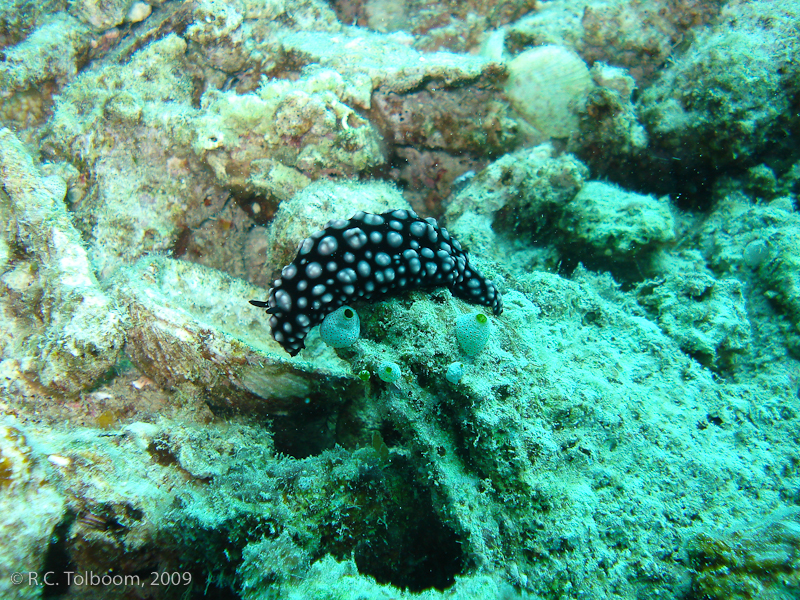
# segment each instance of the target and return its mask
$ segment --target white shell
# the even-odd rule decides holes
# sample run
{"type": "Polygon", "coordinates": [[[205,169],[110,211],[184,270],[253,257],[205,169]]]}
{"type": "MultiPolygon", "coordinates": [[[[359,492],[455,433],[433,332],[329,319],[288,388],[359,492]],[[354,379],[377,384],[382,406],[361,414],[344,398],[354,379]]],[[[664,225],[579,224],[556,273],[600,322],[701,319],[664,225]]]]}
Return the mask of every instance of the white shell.
{"type": "Polygon", "coordinates": [[[125,19],[129,22],[134,23],[142,21],[150,15],[152,11],[152,7],[148,4],[144,2],[137,2],[132,5],[125,19]]]}
{"type": "Polygon", "coordinates": [[[578,118],[575,111],[584,101],[593,84],[587,65],[576,53],[562,46],[547,45],[526,50],[508,64],[509,76],[505,90],[511,105],[520,116],[535,129],[536,141],[544,141],[550,138],[565,138],[578,131],[578,118]]]}

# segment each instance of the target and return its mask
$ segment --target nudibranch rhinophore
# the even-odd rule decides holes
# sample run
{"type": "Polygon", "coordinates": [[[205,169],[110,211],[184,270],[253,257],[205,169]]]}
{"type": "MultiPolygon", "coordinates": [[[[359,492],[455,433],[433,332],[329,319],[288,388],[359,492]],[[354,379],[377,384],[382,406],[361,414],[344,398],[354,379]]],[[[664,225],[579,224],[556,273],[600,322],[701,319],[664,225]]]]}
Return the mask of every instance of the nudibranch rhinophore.
{"type": "Polygon", "coordinates": [[[410,210],[394,210],[380,214],[358,212],[349,219],[331,220],[323,230],[316,232],[301,243],[294,261],[282,269],[280,278],[275,281],[267,301],[250,300],[251,305],[267,308],[273,338],[293,357],[304,347],[305,335],[330,313],[344,305],[359,299],[371,300],[418,288],[447,286],[456,297],[491,307],[496,316],[503,312],[502,296],[494,284],[469,264],[468,256],[454,238],[432,218],[422,219],[410,210]]]}

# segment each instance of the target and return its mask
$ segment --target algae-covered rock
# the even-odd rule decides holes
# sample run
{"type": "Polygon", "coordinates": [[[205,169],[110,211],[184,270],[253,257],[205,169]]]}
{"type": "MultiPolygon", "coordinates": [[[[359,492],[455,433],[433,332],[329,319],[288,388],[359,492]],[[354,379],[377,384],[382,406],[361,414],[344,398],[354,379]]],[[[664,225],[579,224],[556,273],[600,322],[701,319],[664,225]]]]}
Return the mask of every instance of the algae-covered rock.
{"type": "Polygon", "coordinates": [[[55,79],[63,85],[74,77],[79,68],[80,55],[89,43],[91,33],[89,29],[73,17],[65,13],[56,13],[48,18],[23,41],[12,47],[4,49],[4,59],[0,66],[0,89],[5,93],[20,90],[43,83],[49,79],[55,79]]]}
{"type": "MultiPolygon", "coordinates": [[[[98,2],[97,0],[77,0],[71,3],[70,12],[97,30],[104,30],[122,24],[134,4],[137,0],[106,0],[98,2]]],[[[160,0],[156,0],[159,4],[160,0]]]]}
{"type": "MultiPolygon", "coordinates": [[[[302,600],[312,597],[329,597],[345,600],[359,600],[367,597],[373,600],[443,600],[447,598],[455,600],[467,600],[481,598],[502,598],[508,600],[526,597],[511,585],[486,574],[458,577],[454,585],[446,591],[428,589],[418,593],[379,583],[372,577],[360,574],[357,564],[352,559],[339,561],[329,555],[315,563],[304,576],[293,581],[286,589],[286,600],[302,600]]],[[[245,600],[260,600],[267,596],[259,595],[247,595],[245,600]]]]}
{"type": "Polygon", "coordinates": [[[608,178],[619,181],[620,174],[624,175],[633,170],[646,154],[649,140],[644,126],[639,122],[633,99],[637,86],[632,76],[624,69],[597,62],[592,66],[591,73],[595,86],[588,94],[584,108],[580,112],[580,134],[569,144],[569,148],[590,166],[596,178],[608,178]]]}
{"type": "Polygon", "coordinates": [[[204,78],[219,84],[225,80],[217,81],[220,75],[231,74],[244,75],[238,82],[248,88],[254,81],[257,85],[260,73],[271,71],[284,57],[275,38],[292,30],[312,28],[316,31],[338,32],[342,27],[328,3],[321,0],[296,0],[288,3],[283,0],[243,1],[200,0],[191,4],[190,23],[186,30],[186,38],[193,43],[194,50],[203,60],[199,61],[204,71],[204,78]],[[242,72],[243,66],[253,71],[246,75],[242,72]]]}
{"type": "Polygon", "coordinates": [[[640,112],[656,144],[682,163],[674,166],[696,170],[699,165],[723,168],[730,165],[748,163],[750,155],[784,137],[785,116],[794,96],[800,91],[797,48],[798,34],[796,26],[800,13],[797,3],[792,1],[728,2],[713,26],[699,32],[689,49],[662,71],[657,82],[643,93],[640,103],[640,112]]]}
{"type": "Polygon", "coordinates": [[[336,0],[331,3],[343,23],[357,23],[360,27],[379,32],[396,32],[412,41],[417,49],[431,51],[446,49],[455,52],[472,52],[489,31],[494,30],[503,24],[516,19],[532,9],[534,5],[530,0],[500,0],[493,2],[484,2],[480,0],[468,0],[455,4],[447,1],[405,0],[401,2],[388,2],[381,0],[360,0],[354,1],[336,0]]]}
{"type": "Polygon", "coordinates": [[[127,64],[99,63],[86,70],[67,87],[57,101],[46,144],[47,151],[81,165],[81,178],[88,182],[74,200],[76,225],[82,230],[101,278],[105,278],[121,265],[131,263],[144,253],[171,250],[183,226],[198,224],[201,211],[207,217],[221,206],[209,175],[185,159],[190,154],[188,121],[194,113],[191,103],[192,86],[185,62],[186,42],[176,35],[169,35],[136,52],[127,64]],[[195,195],[200,186],[208,192],[201,198],[195,195]]]}
{"type": "MultiPolygon", "coordinates": [[[[496,243],[495,234],[521,238],[525,243],[544,248],[549,245],[559,250],[564,257],[590,264],[621,264],[646,258],[655,250],[664,247],[675,238],[675,224],[668,199],[634,193],[601,181],[588,181],[588,168],[573,155],[557,153],[552,144],[543,144],[534,148],[521,150],[498,159],[479,173],[450,201],[445,214],[448,226],[453,233],[467,240],[485,239],[484,248],[489,249],[496,243]]],[[[520,249],[518,243],[514,250],[507,245],[503,251],[510,254],[520,249]]]]}
{"type": "Polygon", "coordinates": [[[800,245],[800,215],[794,208],[790,197],[780,197],[768,203],[753,202],[740,191],[732,191],[719,201],[698,232],[699,245],[705,258],[714,271],[724,275],[733,274],[741,281],[749,282],[745,290],[752,290],[748,298],[748,310],[762,316],[765,322],[759,327],[752,332],[772,344],[776,337],[781,338],[794,353],[800,352],[800,264],[797,249],[800,245]]]}
{"type": "Polygon", "coordinates": [[[604,256],[617,260],[628,258],[651,250],[675,240],[675,223],[669,207],[668,198],[656,198],[623,190],[616,186],[598,181],[586,183],[564,209],[558,226],[574,241],[584,244],[604,256]]]}
{"type": "Polygon", "coordinates": [[[535,239],[541,233],[551,231],[565,207],[584,185],[589,173],[585,165],[571,155],[558,153],[553,145],[548,143],[528,149],[519,150],[499,158],[476,175],[465,188],[456,194],[449,204],[445,214],[448,224],[455,222],[467,211],[490,218],[493,228],[499,232],[531,233],[535,239]]]}
{"type": "Polygon", "coordinates": [[[48,471],[46,458],[32,449],[24,433],[5,418],[0,424],[0,510],[3,516],[0,526],[0,579],[0,593],[5,598],[19,600],[40,598],[40,588],[35,584],[40,574],[48,569],[46,562],[48,549],[55,530],[65,513],[65,499],[54,484],[48,471]]]}
{"type": "Polygon", "coordinates": [[[15,588],[1,576],[0,595],[241,597],[245,600],[370,597],[430,600],[492,598],[681,598],[791,595],[796,585],[796,514],[718,534],[738,518],[752,522],[797,502],[797,366],[799,298],[796,124],[796,12],[793,2],[697,0],[398,1],[378,0],[44,0],[11,0],[0,7],[0,119],[16,125],[31,157],[6,129],[0,135],[0,506],[3,569],[74,569],[75,573],[180,574],[182,585],[147,589],[15,588]],[[473,309],[441,286],[353,304],[361,325],[358,343],[331,350],[313,328],[303,351],[292,359],[273,341],[266,313],[247,300],[265,300],[272,273],[292,260],[298,243],[333,218],[411,206],[423,217],[438,217],[505,297],[481,351],[464,356],[456,326],[473,309]],[[513,117],[512,103],[541,130],[542,146],[520,149],[525,123],[513,117]],[[693,210],[692,185],[714,189],[693,210]]]}
{"type": "Polygon", "coordinates": [[[66,184],[58,175],[44,177],[11,131],[4,129],[0,131],[0,170],[4,191],[0,196],[0,216],[3,222],[2,293],[3,370],[16,374],[5,381],[34,379],[51,390],[75,393],[93,384],[115,363],[124,340],[121,316],[97,282],[79,233],[73,226],[65,206],[66,184]]]}
{"type": "Polygon", "coordinates": [[[279,37],[286,59],[291,58],[296,67],[317,63],[340,73],[347,84],[344,97],[364,108],[370,108],[370,91],[379,87],[386,92],[403,93],[417,89],[427,80],[439,81],[446,91],[477,81],[488,82],[503,75],[504,69],[489,58],[444,52],[424,54],[412,48],[401,39],[381,35],[355,28],[344,28],[338,32],[313,32],[307,31],[287,32],[279,37]]]}
{"type": "Polygon", "coordinates": [[[344,101],[345,82],[338,72],[328,69],[317,69],[294,81],[281,80],[265,82],[256,93],[242,94],[231,92],[209,91],[203,96],[202,111],[195,123],[193,149],[212,169],[221,184],[235,189],[239,193],[265,195],[276,205],[302,188],[294,186],[269,185],[272,163],[276,162],[302,176],[301,186],[324,176],[351,176],[385,163],[385,157],[375,127],[344,101]]]}
{"type": "Polygon", "coordinates": [[[366,111],[386,143],[389,156],[395,151],[401,158],[395,166],[399,171],[392,174],[395,179],[423,182],[423,190],[416,184],[408,193],[415,208],[436,206],[446,195],[451,182],[465,171],[475,167],[471,163],[516,147],[518,126],[501,94],[502,82],[506,75],[506,68],[496,61],[483,57],[442,52],[424,54],[412,48],[402,37],[382,35],[356,28],[343,28],[338,32],[289,32],[279,37],[285,61],[295,69],[317,64],[340,73],[344,82],[343,101],[354,108],[366,111]]]}
{"type": "Polygon", "coordinates": [[[128,321],[128,354],[143,371],[164,386],[173,387],[183,382],[189,382],[203,387],[237,409],[276,412],[305,406],[325,395],[322,390],[337,389],[344,398],[358,380],[328,352],[327,359],[311,362],[288,359],[272,337],[264,312],[249,304],[247,300],[265,297],[264,290],[200,265],[163,258],[148,257],[125,269],[115,279],[113,287],[116,300],[125,310],[128,321]]]}
{"type": "Polygon", "coordinates": [[[512,52],[532,45],[559,44],[573,47],[589,65],[601,61],[628,69],[640,84],[649,83],[676,49],[676,40],[686,39],[694,27],[701,29],[719,14],[723,2],[719,0],[705,0],[673,3],[669,0],[655,0],[647,3],[633,2],[609,2],[605,0],[552,0],[542,4],[505,28],[507,44],[512,52]]]}
{"type": "Polygon", "coordinates": [[[793,507],[778,510],[760,520],[731,526],[724,531],[709,531],[701,533],[690,542],[688,549],[690,564],[693,570],[693,581],[696,592],[711,600],[743,600],[753,598],[768,600],[782,600],[795,597],[800,581],[800,509],[793,507]]]}
{"type": "Polygon", "coordinates": [[[662,329],[676,341],[686,353],[698,359],[701,363],[714,367],[727,367],[733,356],[746,350],[751,342],[750,330],[742,283],[735,278],[716,279],[708,273],[692,271],[687,272],[675,271],[662,279],[641,284],[637,295],[639,302],[650,310],[662,329]]]}
{"type": "MultiPolygon", "coordinates": [[[[487,571],[503,568],[508,579],[532,593],[553,597],[551,586],[563,593],[578,564],[584,584],[607,590],[607,572],[588,558],[597,553],[630,566],[646,559],[662,585],[672,588],[687,578],[685,568],[668,557],[654,558],[666,530],[673,531],[672,544],[695,525],[687,515],[708,510],[710,497],[732,499],[737,493],[720,482],[753,475],[749,460],[736,460],[719,470],[710,456],[729,434],[715,428],[694,439],[684,433],[708,426],[709,405],[724,407],[733,399],[708,400],[715,390],[713,379],[632,304],[622,303],[611,279],[580,270],[569,280],[549,273],[535,273],[516,281],[516,291],[507,292],[505,312],[494,319],[493,332],[484,350],[467,363],[458,387],[446,382],[447,367],[460,357],[455,334],[456,319],[470,309],[444,290],[409,294],[360,311],[363,337],[351,360],[355,369],[371,370],[384,359],[398,363],[404,377],[390,385],[374,381],[372,395],[390,424],[425,461],[425,471],[436,487],[435,506],[458,536],[464,552],[487,571]],[[613,456],[607,465],[593,460],[600,455],[613,456]],[[679,480],[667,473],[683,473],[679,480]]],[[[637,585],[622,570],[614,573],[612,586],[632,594],[637,585]]],[[[357,426],[349,433],[358,440],[366,437],[357,426]]]]}

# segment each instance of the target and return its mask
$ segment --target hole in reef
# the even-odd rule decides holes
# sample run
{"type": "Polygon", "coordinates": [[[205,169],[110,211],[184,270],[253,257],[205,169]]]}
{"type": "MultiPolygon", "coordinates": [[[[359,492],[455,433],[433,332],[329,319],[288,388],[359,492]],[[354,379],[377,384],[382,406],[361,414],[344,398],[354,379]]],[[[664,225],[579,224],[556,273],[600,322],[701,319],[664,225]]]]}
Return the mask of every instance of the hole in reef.
{"type": "Polygon", "coordinates": [[[432,588],[442,591],[453,585],[457,574],[461,574],[462,566],[461,550],[456,534],[436,519],[433,514],[416,517],[416,523],[406,525],[402,534],[398,536],[388,536],[387,540],[389,557],[383,555],[372,547],[361,544],[356,547],[354,557],[360,573],[373,576],[379,583],[388,584],[414,592],[432,588]]]}
{"type": "Polygon", "coordinates": [[[415,469],[406,459],[395,456],[382,472],[390,497],[385,499],[384,520],[367,529],[369,533],[358,538],[352,552],[360,573],[372,576],[380,583],[415,592],[433,588],[444,590],[455,584],[455,576],[463,572],[465,561],[457,534],[442,521],[433,509],[431,496],[428,489],[414,481],[415,469]]]}
{"type": "MultiPolygon", "coordinates": [[[[254,419],[272,433],[274,448],[277,453],[299,459],[318,455],[325,450],[333,448],[336,444],[336,407],[329,395],[321,393],[313,393],[303,398],[273,398],[266,403],[262,397],[252,394],[240,394],[233,406],[226,393],[211,391],[203,398],[215,417],[233,419],[243,418],[247,420],[254,419]]],[[[347,395],[349,391],[339,391],[343,395],[347,395]]]]}
{"type": "Polygon", "coordinates": [[[273,434],[274,449],[278,452],[299,459],[320,454],[324,450],[335,447],[335,415],[328,411],[310,410],[308,411],[297,411],[287,415],[274,417],[270,428],[273,434]]]}
{"type": "Polygon", "coordinates": [[[274,217],[277,211],[279,203],[277,199],[258,194],[232,189],[231,192],[233,197],[241,209],[249,215],[254,221],[260,225],[267,225],[274,217]]]}
{"type": "Polygon", "coordinates": [[[75,519],[75,514],[69,513],[64,518],[54,529],[45,556],[41,572],[50,574],[48,581],[49,585],[44,585],[42,591],[42,598],[58,598],[68,593],[70,587],[67,572],[75,570],[75,566],[70,559],[68,546],[69,530],[75,519]]]}

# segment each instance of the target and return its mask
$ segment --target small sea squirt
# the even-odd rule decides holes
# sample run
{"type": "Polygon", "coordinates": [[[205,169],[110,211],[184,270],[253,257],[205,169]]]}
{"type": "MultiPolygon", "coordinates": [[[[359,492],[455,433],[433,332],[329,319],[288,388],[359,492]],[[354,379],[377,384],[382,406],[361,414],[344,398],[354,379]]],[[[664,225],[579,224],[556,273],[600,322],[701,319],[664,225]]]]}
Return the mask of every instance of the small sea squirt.
{"type": "Polygon", "coordinates": [[[471,313],[459,316],[456,320],[456,335],[459,345],[465,354],[472,357],[476,356],[482,350],[489,338],[491,331],[491,327],[489,319],[484,313],[471,313]]]}
{"type": "Polygon", "coordinates": [[[309,331],[329,314],[343,306],[358,299],[373,300],[397,294],[407,290],[430,287],[448,287],[455,296],[492,308],[495,316],[503,312],[502,296],[494,284],[469,264],[468,256],[457,240],[431,218],[421,219],[411,210],[396,210],[378,214],[358,212],[349,219],[331,220],[323,230],[314,233],[300,244],[296,258],[282,269],[281,277],[274,282],[267,301],[249,300],[252,305],[266,308],[273,338],[293,357],[304,347],[304,340],[309,331]]]}

